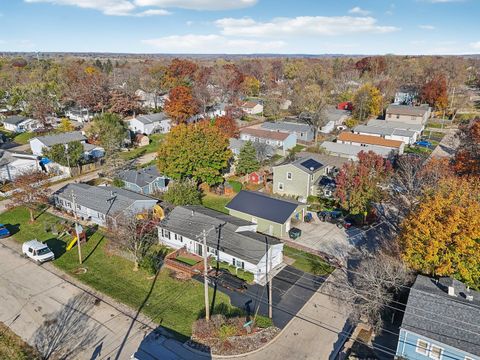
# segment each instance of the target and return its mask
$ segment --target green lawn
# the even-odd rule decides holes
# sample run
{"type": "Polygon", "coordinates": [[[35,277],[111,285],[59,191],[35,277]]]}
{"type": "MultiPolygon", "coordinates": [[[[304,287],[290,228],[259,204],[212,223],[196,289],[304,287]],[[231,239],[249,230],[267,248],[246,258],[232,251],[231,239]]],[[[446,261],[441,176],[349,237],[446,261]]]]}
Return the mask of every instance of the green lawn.
{"type": "Polygon", "coordinates": [[[212,260],[211,262],[210,260],[210,265],[215,268],[218,266],[220,269],[224,269],[229,271],[232,275],[236,276],[241,279],[249,283],[252,283],[254,279],[254,274],[248,271],[243,270],[241,269],[237,269],[232,265],[229,264],[225,262],[217,262],[216,260],[212,260]]]}
{"type": "Polygon", "coordinates": [[[316,275],[328,275],[335,269],[320,257],[300,250],[298,250],[293,248],[285,245],[284,248],[284,255],[295,260],[292,266],[300,270],[316,275]]]}
{"type": "Polygon", "coordinates": [[[243,186],[241,182],[236,180],[230,180],[226,181],[232,186],[234,192],[237,193],[241,191],[243,186]]]}
{"type": "Polygon", "coordinates": [[[145,154],[152,153],[158,151],[158,148],[161,141],[164,137],[166,135],[162,134],[153,134],[149,136],[150,140],[150,141],[149,145],[131,150],[127,152],[123,152],[119,155],[126,160],[131,160],[139,157],[145,154]]]}
{"type": "MultiPolygon", "coordinates": [[[[124,258],[109,253],[106,246],[109,241],[98,232],[93,234],[82,248],[84,261],[82,267],[88,269],[86,273],[77,272],[79,267],[77,247],[65,252],[66,241],[71,239],[69,235],[59,238],[46,230],[51,224],[61,220],[48,213],[41,214],[33,225],[28,222],[29,217],[28,211],[22,208],[17,208],[0,214],[0,223],[10,224],[14,238],[20,242],[36,238],[47,243],[56,256],[54,265],[76,278],[103,293],[136,309],[141,308],[143,313],[157,323],[170,330],[181,340],[186,340],[191,334],[192,323],[204,312],[203,284],[194,280],[180,281],[172,278],[169,269],[162,269],[155,280],[144,270],[132,272],[133,264],[124,258]]],[[[220,292],[216,294],[216,305],[226,304],[222,310],[231,309],[229,298],[220,292]]],[[[213,289],[211,289],[211,300],[213,297],[213,289]]]]}
{"type": "Polygon", "coordinates": [[[209,193],[208,193],[203,196],[202,200],[202,204],[206,207],[215,210],[228,214],[228,210],[224,208],[226,207],[225,206],[231,199],[230,197],[222,196],[209,193]]]}
{"type": "Polygon", "coordinates": [[[27,344],[17,335],[13,332],[6,326],[0,322],[0,359],[17,360],[31,360],[40,359],[40,357],[32,347],[27,344]]]}
{"type": "Polygon", "coordinates": [[[178,256],[174,259],[180,262],[184,263],[190,266],[192,266],[198,263],[200,261],[186,257],[180,256],[178,256]]]}
{"type": "Polygon", "coordinates": [[[28,144],[30,139],[31,139],[35,137],[39,135],[38,134],[31,132],[23,132],[25,133],[21,133],[14,136],[12,140],[17,143],[20,144],[28,144]]]}
{"type": "Polygon", "coordinates": [[[407,146],[406,148],[405,146],[404,152],[408,154],[409,154],[428,155],[432,153],[433,150],[428,148],[417,146],[407,146]]]}

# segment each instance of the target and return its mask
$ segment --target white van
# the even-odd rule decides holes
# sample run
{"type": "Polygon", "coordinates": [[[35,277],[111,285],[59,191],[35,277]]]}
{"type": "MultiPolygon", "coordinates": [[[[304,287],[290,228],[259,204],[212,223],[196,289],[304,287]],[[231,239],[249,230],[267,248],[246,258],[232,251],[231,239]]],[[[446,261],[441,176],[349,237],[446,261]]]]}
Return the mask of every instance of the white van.
{"type": "Polygon", "coordinates": [[[39,241],[35,239],[36,240],[31,240],[23,243],[22,248],[22,253],[26,256],[39,263],[42,263],[47,261],[54,260],[54,254],[48,247],[48,246],[39,241]]]}

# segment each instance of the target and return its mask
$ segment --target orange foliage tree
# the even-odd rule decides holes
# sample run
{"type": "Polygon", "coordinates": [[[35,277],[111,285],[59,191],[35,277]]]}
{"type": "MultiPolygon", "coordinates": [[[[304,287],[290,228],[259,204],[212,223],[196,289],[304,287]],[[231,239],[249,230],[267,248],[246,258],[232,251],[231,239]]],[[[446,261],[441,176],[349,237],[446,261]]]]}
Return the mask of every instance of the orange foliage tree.
{"type": "Polygon", "coordinates": [[[165,103],[165,112],[173,119],[176,124],[185,123],[189,118],[197,113],[199,108],[197,101],[195,100],[193,96],[190,88],[185,86],[177,86],[171,90],[169,94],[169,99],[165,103]]]}
{"type": "Polygon", "coordinates": [[[44,172],[33,170],[22,173],[14,179],[13,186],[16,190],[11,197],[11,207],[23,206],[29,210],[31,223],[35,221],[34,212],[37,207],[48,202],[48,190],[41,184],[49,178],[44,172]]]}
{"type": "Polygon", "coordinates": [[[444,110],[448,106],[447,83],[444,75],[437,75],[431,80],[424,84],[421,90],[421,100],[438,109],[444,110]]]}
{"type": "Polygon", "coordinates": [[[449,177],[441,180],[435,190],[427,191],[416,209],[404,220],[400,237],[400,243],[403,249],[403,259],[414,269],[428,275],[439,276],[452,276],[476,288],[480,288],[480,180],[476,178],[467,178],[449,177]]]}
{"type": "Polygon", "coordinates": [[[480,176],[480,118],[477,118],[467,125],[461,126],[457,135],[460,141],[460,144],[457,150],[454,161],[454,168],[457,173],[461,175],[473,175],[480,176]]]}
{"type": "Polygon", "coordinates": [[[212,122],[214,126],[218,128],[227,138],[238,138],[239,132],[238,126],[233,118],[229,116],[221,116],[216,118],[212,121],[212,122]]]}

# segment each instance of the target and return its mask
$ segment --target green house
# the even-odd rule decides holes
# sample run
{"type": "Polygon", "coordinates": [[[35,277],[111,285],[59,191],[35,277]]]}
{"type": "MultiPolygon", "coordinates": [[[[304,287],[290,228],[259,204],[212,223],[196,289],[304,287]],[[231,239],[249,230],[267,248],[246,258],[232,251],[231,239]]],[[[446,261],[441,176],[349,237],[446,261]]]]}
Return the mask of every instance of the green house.
{"type": "Polygon", "coordinates": [[[229,210],[229,214],[238,218],[257,224],[257,231],[263,233],[281,238],[288,237],[288,231],[293,227],[294,223],[302,221],[306,213],[306,205],[294,201],[276,198],[267,195],[263,193],[242,190],[225,206],[229,210]]]}

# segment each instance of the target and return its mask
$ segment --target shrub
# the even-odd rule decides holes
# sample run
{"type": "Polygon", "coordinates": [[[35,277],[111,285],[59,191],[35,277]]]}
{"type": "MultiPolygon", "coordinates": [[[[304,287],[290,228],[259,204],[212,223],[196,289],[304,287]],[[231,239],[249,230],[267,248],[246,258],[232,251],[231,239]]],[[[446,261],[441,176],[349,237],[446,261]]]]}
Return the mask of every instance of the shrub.
{"type": "Polygon", "coordinates": [[[221,341],[226,341],[228,338],[237,334],[237,329],[234,325],[228,324],[223,324],[218,331],[218,337],[219,337],[221,341]]]}
{"type": "Polygon", "coordinates": [[[272,319],[262,316],[257,316],[255,320],[255,326],[259,327],[260,328],[266,328],[271,327],[274,325],[272,319]]]}
{"type": "Polygon", "coordinates": [[[141,260],[140,265],[140,267],[150,274],[155,275],[159,269],[160,267],[160,261],[156,254],[148,254],[141,260]]]}
{"type": "Polygon", "coordinates": [[[360,122],[356,119],[352,117],[348,118],[345,122],[345,124],[348,128],[352,128],[358,125],[359,123],[360,122]]]}
{"type": "Polygon", "coordinates": [[[124,181],[119,178],[114,178],[112,184],[114,186],[119,188],[123,188],[125,185],[124,181]]]}

